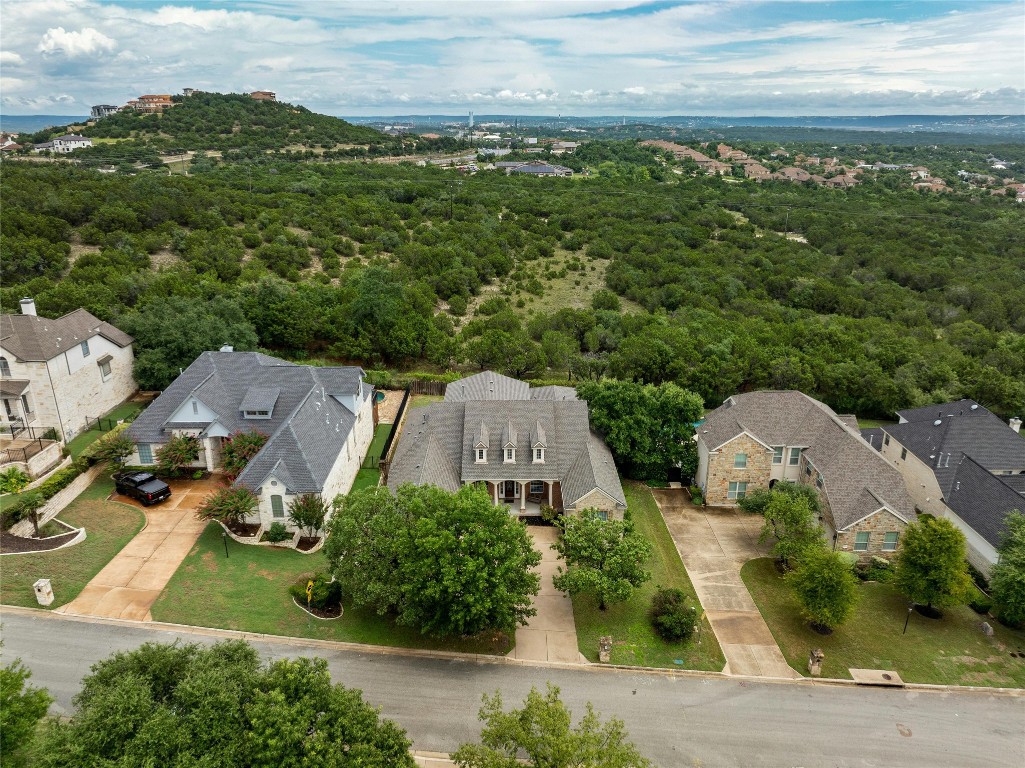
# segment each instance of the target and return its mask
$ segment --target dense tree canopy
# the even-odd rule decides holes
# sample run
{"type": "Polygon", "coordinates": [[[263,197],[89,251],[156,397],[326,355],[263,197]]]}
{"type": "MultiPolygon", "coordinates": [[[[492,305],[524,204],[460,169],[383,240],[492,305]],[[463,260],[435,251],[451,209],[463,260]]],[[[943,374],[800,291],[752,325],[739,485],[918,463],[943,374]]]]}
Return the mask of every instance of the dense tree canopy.
{"type": "Polygon", "coordinates": [[[923,517],[908,526],[902,536],[901,548],[898,554],[893,584],[912,601],[931,609],[963,604],[967,600],[972,588],[971,578],[967,570],[965,535],[945,518],[923,517]]]}
{"type": "Polygon", "coordinates": [[[993,567],[990,578],[990,583],[996,608],[996,615],[1003,621],[1012,626],[1020,626],[1025,624],[1025,515],[1014,509],[1005,519],[1005,532],[998,550],[999,556],[997,564],[993,567]]]}

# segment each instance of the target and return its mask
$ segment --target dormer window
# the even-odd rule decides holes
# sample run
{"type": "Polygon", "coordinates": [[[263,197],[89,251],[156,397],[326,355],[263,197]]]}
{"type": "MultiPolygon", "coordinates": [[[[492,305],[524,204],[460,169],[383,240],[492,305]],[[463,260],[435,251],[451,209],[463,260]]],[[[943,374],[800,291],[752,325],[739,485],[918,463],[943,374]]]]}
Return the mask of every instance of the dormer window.
{"type": "Polygon", "coordinates": [[[243,412],[243,417],[247,419],[270,419],[270,411],[266,410],[247,410],[243,412]]]}
{"type": "Polygon", "coordinates": [[[475,463],[480,464],[487,463],[486,454],[486,448],[480,447],[475,449],[475,456],[476,454],[475,463]]]}
{"type": "Polygon", "coordinates": [[[511,446],[505,447],[505,463],[511,463],[515,462],[515,448],[511,446]]]}
{"type": "Polygon", "coordinates": [[[533,463],[544,463],[545,449],[538,447],[534,449],[533,463]]]}

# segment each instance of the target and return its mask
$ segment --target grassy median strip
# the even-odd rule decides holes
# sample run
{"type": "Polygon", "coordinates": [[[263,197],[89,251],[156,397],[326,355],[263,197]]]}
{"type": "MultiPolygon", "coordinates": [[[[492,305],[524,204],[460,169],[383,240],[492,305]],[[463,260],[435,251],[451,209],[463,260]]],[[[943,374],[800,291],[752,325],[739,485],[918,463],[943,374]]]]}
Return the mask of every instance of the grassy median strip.
{"type": "Polygon", "coordinates": [[[290,549],[239,544],[229,539],[227,558],[220,527],[211,522],[151,609],[153,620],[268,634],[399,647],[495,654],[511,650],[504,638],[433,638],[424,636],[414,629],[396,626],[393,621],[370,610],[354,608],[346,603],[343,590],[344,616],[335,620],[322,620],[311,617],[294,603],[288,592],[289,587],[315,573],[327,571],[323,554],[302,555],[290,549]]]}
{"type": "Polygon", "coordinates": [[[741,575],[787,660],[795,670],[806,672],[809,649],[821,648],[825,654],[823,677],[850,678],[849,668],[895,670],[906,682],[1001,687],[1025,687],[1025,661],[1010,654],[1025,654],[1025,632],[1007,629],[992,619],[988,619],[996,634],[988,638],[980,628],[984,618],[965,606],[946,609],[944,619],[930,620],[913,611],[908,621],[908,600],[889,584],[865,583],[859,587],[859,602],[850,620],[829,636],[819,635],[801,618],[798,605],[770,558],[761,558],[744,564],[741,575]],[[902,633],[907,619],[907,632],[902,633]]]}
{"type": "Polygon", "coordinates": [[[68,603],[78,596],[86,585],[141,529],[145,522],[144,514],[135,507],[105,500],[113,490],[113,484],[109,477],[100,476],[57,517],[70,526],[86,528],[86,539],[76,545],[55,551],[30,554],[9,555],[2,558],[2,578],[0,582],[0,603],[29,607],[39,607],[34,595],[32,583],[41,578],[50,578],[56,600],[49,608],[55,608],[68,603]]]}
{"type": "Polygon", "coordinates": [[[613,638],[612,663],[643,666],[721,671],[725,663],[723,654],[707,620],[701,619],[700,629],[691,641],[684,643],[670,643],[663,640],[654,632],[648,614],[652,598],[658,587],[677,588],[685,593],[700,613],[702,608],[667,528],[649,489],[640,483],[626,482],[624,486],[628,507],[638,531],[652,543],[655,552],[646,567],[652,572],[652,579],[634,592],[627,602],[610,605],[605,612],[599,610],[593,597],[583,596],[574,597],[573,607],[580,651],[591,661],[598,661],[598,643],[601,636],[608,635],[613,638]]]}

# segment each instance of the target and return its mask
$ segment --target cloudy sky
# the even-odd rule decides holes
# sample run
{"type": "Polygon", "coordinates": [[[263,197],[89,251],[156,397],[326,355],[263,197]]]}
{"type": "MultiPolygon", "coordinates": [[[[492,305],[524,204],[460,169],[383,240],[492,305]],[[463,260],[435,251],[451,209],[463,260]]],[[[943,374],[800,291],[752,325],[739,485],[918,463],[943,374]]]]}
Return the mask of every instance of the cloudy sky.
{"type": "Polygon", "coordinates": [[[1018,114],[1025,112],[1025,0],[916,0],[763,2],[759,0],[588,0],[533,2],[506,0],[378,0],[372,3],[331,0],[196,0],[182,3],[144,0],[4,0],[0,16],[0,113],[85,115],[93,103],[121,104],[142,93],[177,93],[184,87],[230,92],[273,89],[281,99],[334,115],[459,113],[689,115],[1018,114]]]}

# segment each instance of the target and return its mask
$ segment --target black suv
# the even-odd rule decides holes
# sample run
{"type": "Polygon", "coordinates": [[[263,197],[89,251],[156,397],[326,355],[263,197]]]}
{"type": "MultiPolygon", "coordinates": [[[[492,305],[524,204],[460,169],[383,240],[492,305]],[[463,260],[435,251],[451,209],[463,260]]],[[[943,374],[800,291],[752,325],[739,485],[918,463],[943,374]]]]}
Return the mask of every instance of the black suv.
{"type": "Polygon", "coordinates": [[[171,496],[171,491],[168,485],[148,472],[128,472],[115,475],[116,491],[120,494],[126,495],[134,498],[141,502],[144,507],[165,500],[171,496]]]}

